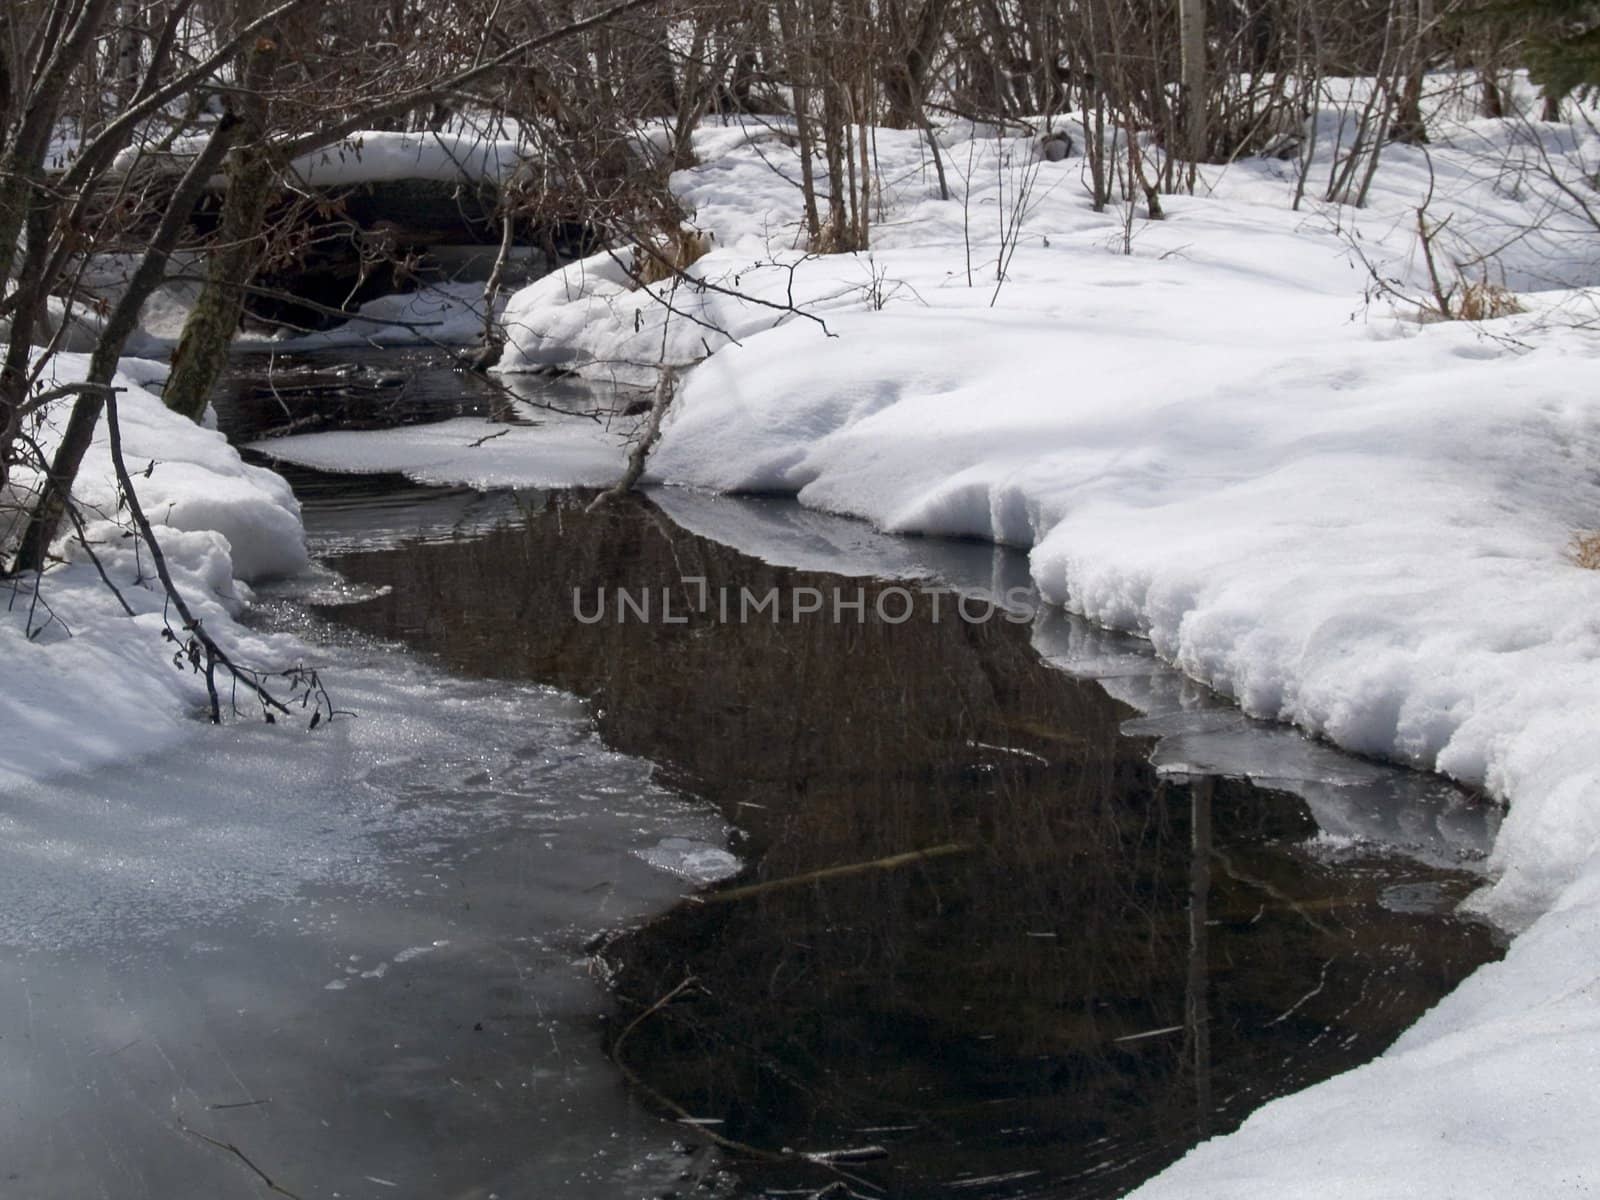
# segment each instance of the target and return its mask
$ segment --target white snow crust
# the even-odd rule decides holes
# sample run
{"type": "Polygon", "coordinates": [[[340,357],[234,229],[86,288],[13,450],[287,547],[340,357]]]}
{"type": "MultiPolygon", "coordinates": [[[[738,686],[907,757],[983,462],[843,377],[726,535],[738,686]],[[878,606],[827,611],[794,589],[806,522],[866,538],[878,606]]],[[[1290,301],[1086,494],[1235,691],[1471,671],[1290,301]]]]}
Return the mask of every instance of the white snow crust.
{"type": "MultiPolygon", "coordinates": [[[[86,515],[86,538],[135,614],[128,617],[100,578],[81,542],[67,530],[58,547],[66,564],[49,569],[38,583],[40,603],[32,603],[33,580],[8,588],[0,622],[0,727],[0,794],[30,781],[91,767],[177,743],[190,733],[206,695],[200,677],[172,666],[172,645],[162,639],[163,607],[148,556],[136,549],[117,513],[117,491],[102,421],[73,493],[86,515]]],[[[208,630],[243,661],[275,662],[294,651],[268,642],[234,622],[251,597],[248,583],[294,574],[308,564],[298,502],[280,475],[243,463],[224,437],[171,412],[144,386],[165,376],[162,365],[128,358],[115,380],[125,459],[179,589],[208,630]]],[[[82,379],[87,369],[87,356],[62,353],[52,363],[57,384],[82,379]]],[[[38,436],[49,449],[61,430],[49,425],[38,436]]],[[[64,425],[65,410],[50,418],[64,425]]]]}

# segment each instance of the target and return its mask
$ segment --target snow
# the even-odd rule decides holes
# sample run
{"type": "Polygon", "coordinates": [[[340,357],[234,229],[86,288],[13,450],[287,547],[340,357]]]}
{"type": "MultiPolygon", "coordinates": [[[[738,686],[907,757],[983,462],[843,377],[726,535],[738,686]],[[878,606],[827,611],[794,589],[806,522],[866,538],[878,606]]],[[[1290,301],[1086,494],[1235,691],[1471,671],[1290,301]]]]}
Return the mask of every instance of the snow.
{"type": "MultiPolygon", "coordinates": [[[[1590,288],[1600,283],[1600,240],[1573,200],[1600,155],[1590,126],[1440,119],[1431,147],[1388,146],[1365,208],[1323,202],[1338,115],[1326,110],[1305,203],[1293,210],[1294,163],[1262,159],[1205,169],[1196,197],[1167,197],[1164,222],[1125,206],[1094,214],[1084,199],[1081,159],[1044,163],[1027,140],[956,126],[941,135],[955,198],[938,200],[926,143],[914,134],[876,131],[884,198],[870,254],[811,257],[800,248],[793,152],[772,129],[707,125],[695,140],[701,163],[672,182],[715,247],[691,269],[699,285],[630,287],[624,251],[577,264],[515,295],[506,309],[517,345],[503,372],[559,366],[593,377],[647,381],[663,363],[687,370],[650,473],[658,483],[793,495],[809,507],[865,518],[884,531],[977,538],[1025,548],[1040,593],[1092,622],[1140,633],[1160,656],[1257,717],[1285,722],[1355,752],[1442,773],[1508,803],[1476,909],[1520,934],[1504,963],[1479,972],[1375,1064],[1266,1107],[1237,1134],[1208,1143],[1138,1193],[1146,1197],[1572,1195],[1600,1184],[1600,1162],[1583,1131],[1600,1124],[1600,1030],[1593,997],[1600,932],[1600,576],[1569,561],[1573,533],[1600,526],[1600,407],[1589,384],[1600,349],[1590,288]],[[1519,292],[1524,313],[1478,324],[1428,320],[1428,266],[1418,244],[1419,206],[1447,281],[1501,283],[1519,292]],[[1020,196],[1027,198],[1020,240],[1004,232],[1020,196]]],[[[1159,709],[1172,769],[1208,762],[1225,728],[1159,709]]],[[[530,476],[547,477],[568,448],[535,432],[505,440],[530,476]]],[[[1447,853],[1454,814],[1423,818],[1447,853]]]]}
{"type": "MultiPolygon", "coordinates": [[[[406,180],[473,183],[486,182],[498,183],[508,178],[522,165],[523,144],[513,139],[494,137],[470,129],[420,133],[362,130],[326,147],[294,158],[287,170],[301,186],[327,188],[406,180]]],[[[178,173],[205,147],[210,135],[176,138],[171,145],[154,153],[155,161],[165,170],[178,173]]],[[[137,144],[118,153],[111,171],[121,175],[152,161],[152,147],[137,144]]],[[[209,181],[212,187],[223,187],[222,175],[209,181]]]]}
{"type": "Polygon", "coordinates": [[[608,487],[621,473],[625,430],[637,423],[631,419],[615,427],[579,416],[542,412],[524,424],[497,424],[478,418],[458,418],[422,426],[375,432],[343,431],[296,435],[256,443],[256,447],[285,461],[328,471],[365,472],[397,472],[423,484],[461,484],[480,489],[504,487],[608,487]],[[529,446],[537,447],[537,454],[529,456],[529,446]]]}
{"type": "MultiPolygon", "coordinates": [[[[1600,576],[1569,561],[1572,534],[1600,526],[1600,407],[1589,384],[1600,349],[1590,288],[1600,284],[1600,240],[1572,199],[1600,160],[1600,142],[1588,126],[1442,119],[1428,148],[1388,146],[1365,208],[1323,202],[1338,115],[1325,108],[1306,202],[1293,210],[1294,163],[1262,159],[1205,169],[1195,197],[1169,197],[1161,223],[1128,206],[1093,213],[1084,199],[1081,158],[1043,162],[1031,141],[957,124],[940,135],[954,198],[939,200],[927,144],[918,134],[877,131],[882,200],[869,253],[815,257],[800,247],[793,153],[777,127],[708,124],[695,135],[699,164],[672,181],[712,246],[683,285],[630,286],[627,249],[574,264],[510,298],[505,375],[557,367],[607,381],[649,383],[663,363],[686,372],[650,473],[657,483],[796,496],[807,507],[864,518],[883,531],[981,539],[1025,549],[1039,594],[1088,622],[1138,633],[1171,665],[1235,701],[1246,716],[1284,722],[1349,750],[1447,775],[1508,804],[1474,908],[1518,933],[1504,962],[1480,970],[1375,1063],[1264,1107],[1236,1133],[1204,1144],[1136,1194],[1141,1197],[1579,1195],[1600,1185],[1600,1157],[1586,1131],[1600,1125],[1600,741],[1600,576]],[[1526,312],[1478,324],[1426,320],[1428,271],[1418,243],[1419,206],[1445,275],[1515,288],[1526,312]]],[[[16,611],[0,627],[5,664],[44,680],[44,693],[0,701],[0,720],[27,738],[0,775],[60,769],[49,735],[71,728],[89,759],[169,736],[179,717],[147,701],[162,651],[139,657],[127,629],[154,631],[158,617],[118,618],[77,563],[52,575],[79,636],[25,641],[16,611]]],[[[320,434],[273,443],[286,459],[486,486],[608,482],[621,468],[626,429],[538,413],[527,426],[460,422],[383,434],[320,434]]],[[[152,412],[135,459],[159,452],[173,555],[220,623],[239,598],[231,578],[290,568],[292,502],[215,447],[173,436],[152,412]]],[[[1037,642],[1047,656],[1143,698],[1164,770],[1214,766],[1240,731],[1214,706],[1162,703],[1152,674],[1046,618],[1037,642]]],[[[1377,832],[1443,857],[1478,837],[1449,807],[1422,800],[1414,828],[1377,832]]],[[[817,527],[789,520],[758,535],[778,552],[847,562],[863,548],[817,527]]],[[[1332,836],[1374,836],[1328,786],[1350,786],[1309,750],[1296,773],[1325,786],[1317,813],[1332,836]]],[[[315,167],[335,173],[397,170],[418,147],[387,141],[315,167]]],[[[167,668],[160,695],[193,704],[194,683],[167,668]]],[[[679,508],[713,525],[723,518],[687,493],[679,508]]]]}
{"type": "Polygon", "coordinates": [[[418,179],[440,181],[500,182],[510,177],[521,164],[521,145],[515,140],[488,137],[474,132],[419,133],[368,131],[355,134],[330,147],[294,159],[289,168],[302,184],[313,187],[349,186],[354,184],[418,179]]]}
{"type": "Polygon", "coordinates": [[[302,352],[350,346],[468,346],[477,343],[483,329],[483,283],[432,283],[416,291],[382,296],[359,305],[354,316],[329,329],[293,335],[243,336],[237,340],[240,347],[285,352],[302,352]]]}
{"type": "MultiPolygon", "coordinates": [[[[5,753],[0,758],[0,791],[9,791],[23,782],[87,768],[184,740],[205,697],[200,678],[173,667],[170,644],[162,640],[162,599],[147,580],[152,568],[116,520],[117,493],[102,422],[75,489],[94,550],[136,615],[127,617],[101,580],[77,538],[63,538],[58,549],[68,562],[45,573],[35,606],[32,581],[20,581],[10,590],[0,625],[0,664],[7,679],[27,681],[25,687],[0,688],[0,728],[7,730],[5,753]]],[[[145,385],[163,378],[164,366],[130,358],[116,378],[125,459],[180,590],[210,632],[245,661],[286,665],[293,648],[255,635],[233,621],[251,595],[246,583],[296,573],[308,563],[297,503],[286,483],[273,472],[243,463],[221,435],[171,413],[145,385]]],[[[52,363],[56,383],[82,379],[88,359],[62,353],[52,363]]],[[[39,438],[49,448],[60,430],[46,426],[39,438]]]]}

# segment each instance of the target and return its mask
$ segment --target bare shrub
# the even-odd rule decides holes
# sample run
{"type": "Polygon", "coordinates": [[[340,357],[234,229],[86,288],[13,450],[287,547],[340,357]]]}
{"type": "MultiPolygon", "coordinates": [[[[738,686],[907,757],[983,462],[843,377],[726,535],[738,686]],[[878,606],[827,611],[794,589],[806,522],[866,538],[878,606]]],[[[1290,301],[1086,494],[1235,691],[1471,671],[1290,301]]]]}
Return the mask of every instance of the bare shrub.
{"type": "Polygon", "coordinates": [[[635,249],[631,274],[638,286],[646,286],[677,277],[691,265],[709,253],[713,245],[713,236],[708,232],[673,224],[644,233],[635,249]]]}
{"type": "Polygon", "coordinates": [[[1465,282],[1458,290],[1454,298],[1454,319],[1472,322],[1495,319],[1524,312],[1523,306],[1514,294],[1502,285],[1486,280],[1465,282]]]}
{"type": "Polygon", "coordinates": [[[1589,570],[1600,570],[1600,530],[1575,532],[1567,549],[1567,556],[1574,565],[1589,570]]]}

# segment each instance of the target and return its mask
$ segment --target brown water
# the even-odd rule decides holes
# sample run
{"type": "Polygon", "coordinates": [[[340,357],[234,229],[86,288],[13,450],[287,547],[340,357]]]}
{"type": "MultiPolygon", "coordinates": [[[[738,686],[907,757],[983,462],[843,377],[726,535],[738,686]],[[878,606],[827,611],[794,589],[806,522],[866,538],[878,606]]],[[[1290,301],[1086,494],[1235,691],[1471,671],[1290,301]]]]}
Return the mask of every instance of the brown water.
{"type": "MultiPolygon", "coordinates": [[[[330,560],[349,579],[388,590],[333,615],[357,629],[428,653],[454,675],[546,682],[584,697],[609,747],[661,764],[656,778],[720,808],[747,866],[738,878],[595,945],[616,1002],[606,1043],[638,1095],[694,1143],[716,1133],[739,1195],[810,1195],[832,1184],[864,1196],[1116,1196],[1208,1135],[1235,1127],[1255,1106],[1372,1058],[1474,967],[1500,954],[1488,929],[1447,915],[1477,877],[1369,847],[1329,847],[1300,797],[1233,779],[1158,775],[1149,740],[1121,735],[1132,710],[1042,661],[1026,624],[955,619],[949,597],[915,596],[915,617],[898,624],[878,618],[876,600],[901,585],[781,568],[690,533],[638,497],[591,515],[582,495],[501,496],[458,530],[330,560]],[[746,619],[718,613],[717,596],[774,589],[863,598],[863,610],[746,619]],[[870,1148],[870,1161],[822,1166],[791,1154],[870,1148]],[[653,596],[653,619],[616,609],[616,588],[653,596]]],[[[727,1177],[690,1173],[685,1195],[727,1177]]]]}

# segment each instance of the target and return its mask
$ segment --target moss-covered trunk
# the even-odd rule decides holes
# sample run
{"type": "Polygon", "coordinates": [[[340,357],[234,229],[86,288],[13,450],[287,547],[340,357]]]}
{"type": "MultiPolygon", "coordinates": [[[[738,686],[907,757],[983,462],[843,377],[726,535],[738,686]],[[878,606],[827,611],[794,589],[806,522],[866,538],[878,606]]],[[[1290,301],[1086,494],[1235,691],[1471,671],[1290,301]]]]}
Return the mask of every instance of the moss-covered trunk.
{"type": "Polygon", "coordinates": [[[275,165],[269,148],[270,104],[262,90],[276,66],[276,43],[264,38],[252,49],[246,71],[246,86],[240,105],[241,135],[226,164],[226,189],[217,237],[207,260],[206,280],[182,333],[163,396],[168,407],[198,422],[202,419],[211,389],[226,364],[229,347],[242,315],[245,287],[254,276],[263,256],[263,227],[274,187],[275,165]]]}

